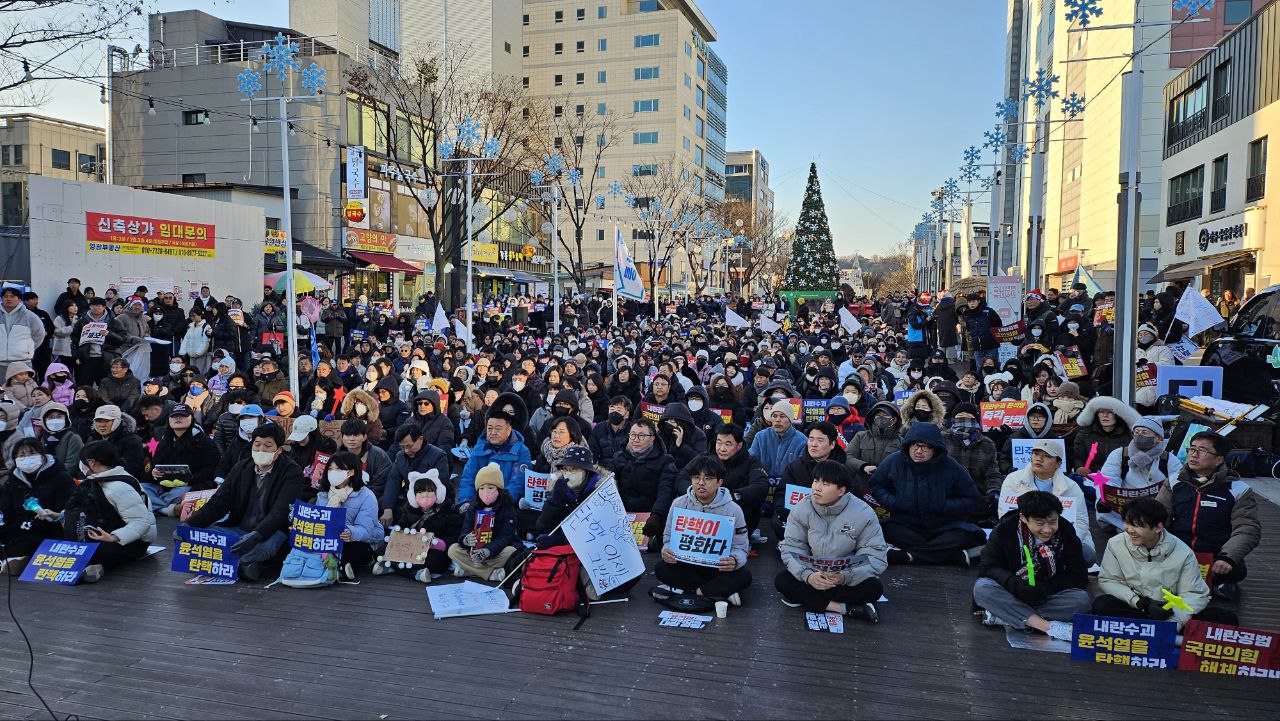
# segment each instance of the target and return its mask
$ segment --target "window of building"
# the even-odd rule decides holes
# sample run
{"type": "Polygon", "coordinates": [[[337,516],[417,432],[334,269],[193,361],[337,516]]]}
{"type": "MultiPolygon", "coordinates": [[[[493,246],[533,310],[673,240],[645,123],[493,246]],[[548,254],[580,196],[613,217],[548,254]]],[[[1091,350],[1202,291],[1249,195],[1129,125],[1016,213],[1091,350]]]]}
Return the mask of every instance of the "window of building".
{"type": "Polygon", "coordinates": [[[575,12],[575,18],[577,21],[581,21],[585,20],[585,12],[586,12],[585,8],[578,8],[575,12]]]}
{"type": "Polygon", "coordinates": [[[510,54],[511,52],[511,44],[508,42],[504,42],[504,48],[506,53],[510,54]]]}
{"type": "Polygon", "coordinates": [[[688,74],[684,74],[684,84],[686,88],[691,88],[692,86],[691,82],[691,78],[688,74]]]}
{"type": "Polygon", "coordinates": [[[599,6],[597,11],[597,15],[598,19],[607,19],[607,6],[599,6]]]}
{"type": "Polygon", "coordinates": [[[682,139],[682,145],[683,149],[687,151],[691,149],[691,144],[690,139],[686,137],[682,139]]]}
{"type": "Polygon", "coordinates": [[[660,69],[657,65],[652,67],[638,67],[634,69],[634,79],[638,81],[641,80],[645,80],[660,79],[660,69]]]}
{"type": "Polygon", "coordinates": [[[553,145],[555,149],[561,149],[563,145],[563,141],[562,137],[555,137],[553,140],[553,145]]]}
{"type": "Polygon", "coordinates": [[[694,164],[700,168],[704,165],[704,152],[702,147],[698,146],[694,150],[694,164]]]}
{"type": "Polygon", "coordinates": [[[12,165],[23,165],[23,145],[12,145],[12,165]]]}
{"type": "Polygon", "coordinates": [[[597,110],[597,116],[603,116],[607,114],[607,104],[602,102],[603,103],[598,103],[597,110]]]}
{"type": "Polygon", "coordinates": [[[522,119],[530,119],[531,115],[529,108],[525,107],[526,108],[522,108],[522,119]]]}
{"type": "Polygon", "coordinates": [[[705,73],[706,69],[705,62],[702,57],[698,57],[696,66],[697,70],[697,76],[701,79],[705,79],[706,75],[705,73]]]}
{"type": "Polygon", "coordinates": [[[634,35],[634,48],[652,47],[660,46],[660,34],[654,33],[655,34],[634,35]]]}
{"type": "Polygon", "coordinates": [[[563,43],[558,42],[554,44],[553,50],[555,55],[563,55],[563,43]]]}
{"type": "Polygon", "coordinates": [[[1227,115],[1229,110],[1231,89],[1231,62],[1227,61],[1216,67],[1213,76],[1213,98],[1212,117],[1215,121],[1227,115]]]}
{"type": "Polygon", "coordinates": [[[524,45],[522,48],[522,57],[526,58],[530,57],[530,46],[524,45]]]}
{"type": "Polygon", "coordinates": [[[183,112],[183,124],[187,126],[205,124],[208,122],[208,112],[205,110],[190,110],[183,112]]]}
{"type": "Polygon", "coordinates": [[[563,116],[564,110],[563,106],[559,105],[555,105],[553,109],[553,115],[555,118],[559,118],[563,116]]]}
{"type": "Polygon", "coordinates": [[[687,106],[683,106],[683,117],[687,120],[691,120],[692,117],[690,108],[687,106]]]}
{"type": "Polygon", "coordinates": [[[637,113],[646,112],[659,112],[659,99],[646,99],[644,100],[635,100],[634,103],[633,112],[637,113]]]}
{"type": "Polygon", "coordinates": [[[576,41],[575,49],[577,53],[585,53],[585,41],[576,41]]]}
{"type": "Polygon", "coordinates": [[[562,10],[554,11],[554,23],[562,23],[564,19],[564,14],[562,10]]]}
{"type": "Polygon", "coordinates": [[[553,81],[555,86],[563,86],[563,75],[559,74],[555,74],[553,81]]]}
{"type": "Polygon", "coordinates": [[[696,90],[696,103],[697,107],[701,108],[705,108],[705,94],[703,88],[699,87],[696,90]]]}
{"type": "Polygon", "coordinates": [[[598,75],[597,80],[598,84],[605,84],[607,79],[607,72],[602,70],[598,71],[598,75]]]}
{"type": "Polygon", "coordinates": [[[10,146],[4,145],[0,147],[0,165],[10,165],[10,146]]]}
{"type": "Polygon", "coordinates": [[[692,46],[687,40],[684,44],[684,51],[687,56],[692,57],[692,46]]]}
{"type": "Polygon", "coordinates": [[[527,27],[530,23],[530,17],[528,13],[522,15],[522,25],[527,27]]]}
{"type": "Polygon", "coordinates": [[[598,166],[596,170],[596,177],[600,179],[606,178],[606,168],[603,166],[598,166]]]}
{"type": "Polygon", "coordinates": [[[597,242],[604,242],[605,238],[605,233],[604,229],[596,229],[596,236],[597,242]]]}
{"type": "Polygon", "coordinates": [[[637,132],[633,133],[633,144],[637,145],[644,144],[658,144],[659,133],[656,131],[651,132],[637,132]]]}
{"type": "Polygon", "coordinates": [[[657,164],[635,164],[633,167],[633,177],[640,177],[653,176],[657,174],[657,164]]]}
{"type": "Polygon", "coordinates": [[[597,138],[597,143],[598,147],[604,147],[607,143],[607,136],[603,134],[599,134],[597,138]]]}
{"type": "Polygon", "coordinates": [[[1171,226],[1201,217],[1202,213],[1202,205],[1204,166],[1198,167],[1175,177],[1169,181],[1169,198],[1167,212],[1167,225],[1171,226]]]}
{"type": "Polygon", "coordinates": [[[1248,157],[1246,191],[1246,202],[1252,202],[1265,197],[1265,187],[1268,137],[1264,137],[1251,143],[1248,149],[1248,157]]]}
{"type": "Polygon", "coordinates": [[[577,148],[582,148],[584,145],[584,136],[579,135],[574,138],[574,143],[577,148]]]}
{"type": "Polygon", "coordinates": [[[659,0],[640,0],[638,7],[638,12],[654,12],[663,10],[664,8],[659,0]]]}
{"type": "Polygon", "coordinates": [[[81,173],[93,173],[97,172],[97,163],[94,155],[83,153],[77,153],[77,167],[81,173]]]}
{"type": "Polygon", "coordinates": [[[183,184],[202,183],[206,182],[206,173],[186,173],[181,176],[183,184]]]}
{"type": "Polygon", "coordinates": [[[526,77],[522,77],[522,87],[527,90],[530,86],[530,81],[529,77],[525,76],[526,77]]]}
{"type": "Polygon", "coordinates": [[[598,41],[598,52],[607,52],[607,38],[600,38],[598,41]]]}
{"type": "Polygon", "coordinates": [[[705,127],[703,118],[700,116],[695,118],[695,133],[699,138],[704,137],[705,127]]]}
{"type": "Polygon", "coordinates": [[[576,85],[585,85],[585,73],[577,73],[575,77],[575,81],[576,85]]]}
{"type": "Polygon", "coordinates": [[[1167,144],[1171,145],[1186,139],[1205,126],[1207,101],[1207,84],[1203,79],[1172,100],[1168,112],[1167,144]]]}
{"type": "Polygon", "coordinates": [[[585,104],[577,104],[575,108],[575,115],[578,117],[583,117],[585,113],[585,104]]]}
{"type": "Polygon", "coordinates": [[[71,170],[71,160],[70,151],[55,149],[51,149],[51,168],[59,170],[71,170]]]}
{"type": "Polygon", "coordinates": [[[1241,23],[1248,19],[1252,13],[1252,0],[1226,0],[1224,10],[1224,23],[1228,25],[1236,25],[1241,23]]]}
{"type": "Polygon", "coordinates": [[[1215,213],[1224,211],[1226,204],[1228,156],[1224,155],[1214,159],[1212,167],[1212,182],[1210,212],[1215,213]]]}

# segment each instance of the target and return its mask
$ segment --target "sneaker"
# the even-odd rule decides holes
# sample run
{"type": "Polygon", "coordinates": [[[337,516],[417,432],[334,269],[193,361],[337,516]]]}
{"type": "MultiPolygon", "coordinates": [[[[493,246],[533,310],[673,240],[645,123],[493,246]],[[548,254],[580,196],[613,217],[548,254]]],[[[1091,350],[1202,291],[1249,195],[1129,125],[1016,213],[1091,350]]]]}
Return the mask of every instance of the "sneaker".
{"type": "Polygon", "coordinates": [[[414,574],[414,579],[420,583],[425,584],[429,584],[433,581],[430,571],[424,567],[414,574]]]}
{"type": "Polygon", "coordinates": [[[801,607],[801,603],[791,601],[784,597],[780,597],[779,599],[782,604],[787,607],[792,609],[801,607]]]}
{"type": "Polygon", "coordinates": [[[1051,621],[1047,635],[1053,639],[1070,643],[1073,636],[1073,624],[1063,621],[1051,621]]]}
{"type": "Polygon", "coordinates": [[[353,565],[348,562],[342,564],[342,578],[349,581],[355,580],[355,573],[353,565]]]}
{"type": "Polygon", "coordinates": [[[157,512],[160,514],[167,517],[178,517],[180,513],[180,502],[175,502],[164,507],[157,512]]]}
{"type": "Polygon", "coordinates": [[[105,567],[101,564],[90,564],[85,569],[80,579],[85,583],[97,583],[105,574],[105,567]]]}
{"type": "Polygon", "coordinates": [[[504,581],[506,577],[506,572],[504,568],[497,568],[490,573],[488,581],[500,583],[504,581]]]}
{"type": "Polygon", "coordinates": [[[741,597],[739,593],[734,593],[727,597],[727,601],[731,606],[738,607],[742,607],[742,602],[741,597]]]}
{"type": "Polygon", "coordinates": [[[1222,583],[1213,585],[1212,595],[1226,601],[1233,602],[1237,599],[1238,591],[1238,586],[1234,583],[1222,583]]]}
{"type": "Polygon", "coordinates": [[[982,611],[982,624],[985,626],[1002,626],[1003,624],[996,619],[991,613],[990,611],[982,611]]]}
{"type": "Polygon", "coordinates": [[[386,575],[390,573],[390,569],[382,562],[375,562],[371,569],[371,574],[374,576],[386,575]]]}
{"type": "Polygon", "coordinates": [[[864,620],[875,625],[879,620],[878,611],[873,603],[865,603],[846,607],[844,615],[853,618],[864,620]]]}
{"type": "Polygon", "coordinates": [[[465,577],[467,575],[467,571],[460,566],[455,564],[452,572],[453,572],[454,577],[461,578],[465,577]]]}
{"type": "Polygon", "coordinates": [[[750,539],[750,543],[757,545],[767,544],[768,540],[758,528],[752,532],[750,539]]]}
{"type": "Polygon", "coordinates": [[[897,565],[904,565],[913,563],[913,556],[908,552],[898,548],[890,548],[887,553],[887,559],[890,564],[897,565]]]}
{"type": "Polygon", "coordinates": [[[263,564],[256,562],[242,563],[239,568],[239,574],[245,581],[256,582],[261,580],[263,573],[263,564]]]}

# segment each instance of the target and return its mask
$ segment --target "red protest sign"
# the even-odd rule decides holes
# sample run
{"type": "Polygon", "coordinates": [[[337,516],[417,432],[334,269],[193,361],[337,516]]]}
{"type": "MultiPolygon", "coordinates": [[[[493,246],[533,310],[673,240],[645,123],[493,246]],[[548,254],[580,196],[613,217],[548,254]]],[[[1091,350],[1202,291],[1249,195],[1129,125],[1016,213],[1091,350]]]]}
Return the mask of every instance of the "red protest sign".
{"type": "Polygon", "coordinates": [[[631,529],[639,550],[643,553],[647,551],[649,541],[648,537],[644,534],[643,529],[650,517],[652,513],[631,513],[627,514],[627,521],[631,529]]]}
{"type": "Polygon", "coordinates": [[[1142,488],[1119,488],[1110,483],[1102,487],[1103,502],[1119,513],[1129,501],[1140,498],[1155,497],[1159,492],[1164,481],[1159,482],[1142,488]]]}
{"type": "Polygon", "coordinates": [[[1025,324],[1022,320],[1017,322],[997,328],[993,329],[992,333],[996,340],[1001,343],[1014,342],[1019,338],[1023,336],[1025,331],[1025,324]]]}
{"type": "Polygon", "coordinates": [[[1029,403],[1025,401],[995,401],[993,402],[983,402],[980,407],[981,411],[981,427],[985,431],[1007,425],[1014,428],[1023,426],[1029,403]]]}
{"type": "Polygon", "coordinates": [[[203,506],[215,493],[217,489],[209,489],[200,491],[189,491],[183,495],[179,509],[179,519],[180,523],[185,523],[189,517],[203,506]]]}
{"type": "Polygon", "coordinates": [[[723,424],[727,425],[732,423],[732,411],[724,409],[715,408],[711,408],[710,411],[719,416],[723,424]]]}
{"type": "Polygon", "coordinates": [[[1088,375],[1088,370],[1082,358],[1078,357],[1080,352],[1078,346],[1071,346],[1067,348],[1067,353],[1059,351],[1054,354],[1062,364],[1064,370],[1070,379],[1077,379],[1088,375]]]}
{"type": "Polygon", "coordinates": [[[662,414],[665,410],[665,406],[647,402],[641,402],[641,416],[655,423],[659,422],[662,414]]]}
{"type": "Polygon", "coordinates": [[[1280,678],[1280,655],[1277,651],[1275,633],[1191,620],[1184,627],[1184,639],[1179,657],[1178,670],[1213,674],[1275,679],[1280,678]]]}
{"type": "Polygon", "coordinates": [[[1154,387],[1157,383],[1157,365],[1152,363],[1148,363],[1138,367],[1136,374],[1136,387],[1141,388],[1154,387]]]}

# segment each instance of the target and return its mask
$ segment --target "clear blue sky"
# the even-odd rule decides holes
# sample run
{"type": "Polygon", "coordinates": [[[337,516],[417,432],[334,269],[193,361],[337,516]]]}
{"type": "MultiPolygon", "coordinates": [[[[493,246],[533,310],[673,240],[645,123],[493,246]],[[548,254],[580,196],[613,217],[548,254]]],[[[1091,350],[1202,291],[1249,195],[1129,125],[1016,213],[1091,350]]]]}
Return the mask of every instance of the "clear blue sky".
{"type": "MultiPolygon", "coordinates": [[[[1004,52],[1005,3],[994,0],[891,0],[696,0],[720,35],[714,47],[729,68],[729,150],[760,149],[770,163],[777,211],[795,221],[799,213],[809,162],[817,162],[837,254],[873,255],[904,239],[927,207],[930,190],[958,172],[964,147],[981,142],[981,133],[994,125],[994,103],[1000,98],[1004,52]]],[[[157,0],[154,10],[202,9],[219,16],[268,25],[287,25],[287,0],[157,0]]],[[[103,120],[95,88],[64,82],[43,112],[101,125],[103,120]]],[[[990,208],[983,202],[975,208],[979,219],[986,218],[990,208]]]]}

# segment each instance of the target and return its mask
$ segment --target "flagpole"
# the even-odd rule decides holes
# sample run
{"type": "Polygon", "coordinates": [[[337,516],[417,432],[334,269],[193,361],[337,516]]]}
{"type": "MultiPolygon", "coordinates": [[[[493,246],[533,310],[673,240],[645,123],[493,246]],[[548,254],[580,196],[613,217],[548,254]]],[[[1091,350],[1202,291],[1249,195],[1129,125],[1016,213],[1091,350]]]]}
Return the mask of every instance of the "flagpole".
{"type": "Polygon", "coordinates": [[[613,327],[618,327],[619,281],[621,278],[621,269],[619,265],[617,242],[620,237],[620,227],[615,223],[615,261],[613,289],[613,327]]]}

